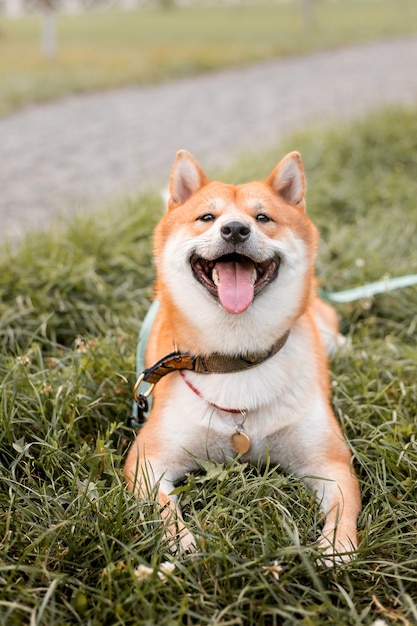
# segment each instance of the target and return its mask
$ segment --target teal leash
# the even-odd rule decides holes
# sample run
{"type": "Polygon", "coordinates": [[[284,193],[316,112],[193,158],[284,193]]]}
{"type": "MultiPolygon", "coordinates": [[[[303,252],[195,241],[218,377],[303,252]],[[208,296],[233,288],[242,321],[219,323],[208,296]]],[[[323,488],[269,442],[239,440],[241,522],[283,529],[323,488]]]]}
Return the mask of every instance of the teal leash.
{"type": "MultiPolygon", "coordinates": [[[[359,287],[341,291],[333,292],[328,292],[324,290],[319,290],[319,294],[321,298],[327,301],[337,303],[348,303],[380,294],[386,293],[398,289],[417,285],[417,274],[392,278],[367,284],[359,287]]],[[[154,300],[152,303],[144,319],[140,330],[136,353],[136,362],[137,378],[145,369],[145,355],[148,342],[149,336],[159,308],[159,301],[154,300]]],[[[129,420],[129,426],[136,429],[143,426],[143,422],[138,422],[139,411],[135,400],[132,407],[132,416],[129,420]]],[[[149,383],[143,382],[142,392],[146,394],[150,387],[149,383]]],[[[147,398],[149,410],[152,408],[152,397],[150,394],[147,398]]]]}
{"type": "MultiPolygon", "coordinates": [[[[159,308],[159,301],[155,300],[151,304],[143,321],[139,334],[136,353],[136,364],[137,378],[145,369],[145,357],[149,336],[159,308]]],[[[139,428],[143,426],[143,424],[138,422],[139,410],[136,402],[134,399],[132,407],[132,416],[130,424],[133,428],[139,428]]],[[[150,389],[151,385],[144,381],[141,385],[142,392],[145,393],[150,389]]],[[[150,394],[147,399],[149,412],[152,406],[152,397],[150,394]]]]}
{"type": "Polygon", "coordinates": [[[371,297],[375,295],[386,293],[398,289],[413,286],[417,284],[417,274],[416,274],[392,278],[367,284],[359,287],[337,292],[328,292],[324,290],[319,290],[319,295],[325,300],[337,303],[348,303],[362,299],[371,297]]]}

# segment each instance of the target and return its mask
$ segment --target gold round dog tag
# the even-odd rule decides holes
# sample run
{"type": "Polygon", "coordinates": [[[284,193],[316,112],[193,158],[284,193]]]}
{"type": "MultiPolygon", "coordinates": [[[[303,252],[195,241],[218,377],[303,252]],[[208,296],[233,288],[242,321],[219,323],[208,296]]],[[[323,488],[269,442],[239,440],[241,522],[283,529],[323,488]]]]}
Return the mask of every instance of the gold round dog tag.
{"type": "Polygon", "coordinates": [[[237,432],[232,435],[231,440],[232,446],[235,452],[240,454],[244,454],[248,452],[251,446],[251,441],[249,437],[243,432],[237,432]]]}

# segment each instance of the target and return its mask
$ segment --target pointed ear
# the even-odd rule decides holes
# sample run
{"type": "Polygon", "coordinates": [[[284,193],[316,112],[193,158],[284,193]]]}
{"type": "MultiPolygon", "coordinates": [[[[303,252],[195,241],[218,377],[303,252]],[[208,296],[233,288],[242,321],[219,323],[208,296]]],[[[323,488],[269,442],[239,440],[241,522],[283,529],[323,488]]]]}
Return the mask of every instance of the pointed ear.
{"type": "Polygon", "coordinates": [[[306,188],[306,182],[301,157],[298,152],[291,152],[284,157],[266,180],[265,182],[271,186],[274,191],[290,204],[299,206],[301,208],[305,209],[304,199],[306,188]]]}
{"type": "Polygon", "coordinates": [[[187,201],[190,197],[205,185],[208,181],[202,169],[194,157],[187,150],[178,151],[171,171],[170,180],[170,198],[169,205],[180,205],[187,201]]]}

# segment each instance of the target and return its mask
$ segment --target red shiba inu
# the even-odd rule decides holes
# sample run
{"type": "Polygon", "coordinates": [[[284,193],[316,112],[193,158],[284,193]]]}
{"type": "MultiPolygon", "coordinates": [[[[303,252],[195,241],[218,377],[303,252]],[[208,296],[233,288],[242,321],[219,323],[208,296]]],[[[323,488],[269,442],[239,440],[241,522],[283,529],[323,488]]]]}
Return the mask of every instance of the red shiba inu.
{"type": "Polygon", "coordinates": [[[305,213],[305,176],[299,153],[289,153],[266,179],[236,186],[208,180],[195,158],[185,150],[178,153],[170,177],[168,210],[155,230],[154,245],[157,273],[155,293],[159,306],[147,349],[144,379],[155,384],[152,412],[130,449],[124,471],[129,488],[144,496],[158,485],[158,497],[172,543],[174,532],[181,548],[193,551],[196,541],[183,522],[172,492],[174,483],[196,468],[196,457],[225,462],[239,455],[242,460],[261,464],[266,458],[302,478],[316,493],[326,519],[319,544],[326,554],[344,559],[357,547],[356,521],[360,508],[360,494],[346,443],[329,403],[329,373],[326,353],[339,343],[337,316],[331,307],[318,299],[315,292],[314,265],[318,241],[317,230],[305,213]]]}

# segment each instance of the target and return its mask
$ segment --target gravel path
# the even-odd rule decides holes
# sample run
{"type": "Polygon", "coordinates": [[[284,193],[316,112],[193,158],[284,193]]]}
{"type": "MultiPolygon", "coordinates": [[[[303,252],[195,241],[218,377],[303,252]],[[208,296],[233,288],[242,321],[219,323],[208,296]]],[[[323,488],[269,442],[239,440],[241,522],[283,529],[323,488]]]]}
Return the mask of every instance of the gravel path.
{"type": "Polygon", "coordinates": [[[78,208],[102,203],[150,184],[160,186],[165,185],[176,150],[183,148],[191,150],[205,167],[226,166],[236,154],[245,150],[253,151],[275,144],[288,132],[319,119],[346,119],[386,103],[417,102],[417,37],[406,37],[300,57],[266,62],[153,86],[125,88],[103,93],[78,96],[31,108],[0,120],[0,237],[20,235],[26,230],[46,226],[57,211],[63,214],[78,208]]]}

